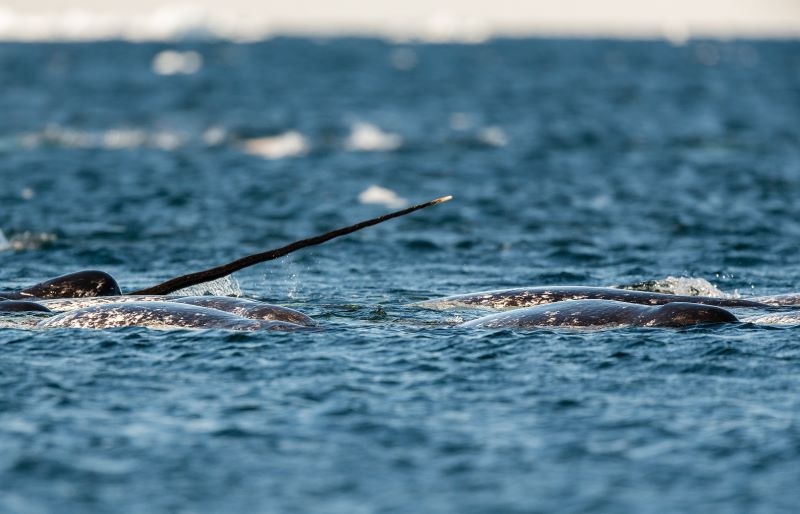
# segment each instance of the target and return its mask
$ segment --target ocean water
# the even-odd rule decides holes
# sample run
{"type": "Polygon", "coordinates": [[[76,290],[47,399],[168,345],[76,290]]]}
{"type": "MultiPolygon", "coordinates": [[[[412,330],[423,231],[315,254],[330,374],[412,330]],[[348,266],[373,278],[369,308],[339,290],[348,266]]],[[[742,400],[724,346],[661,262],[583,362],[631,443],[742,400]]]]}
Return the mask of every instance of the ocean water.
{"type": "Polygon", "coordinates": [[[248,45],[224,42],[35,44],[0,44],[0,260],[0,288],[20,287],[70,271],[92,268],[107,270],[129,291],[445,194],[456,196],[451,202],[238,273],[215,290],[288,305],[317,318],[323,329],[306,333],[241,333],[188,330],[0,330],[0,513],[121,513],[323,512],[328,513],[685,512],[796,513],[800,478],[800,349],[798,326],[747,324],[689,329],[543,330],[475,330],[452,326],[478,312],[418,310],[409,303],[455,293],[532,285],[614,285],[677,277],[672,284],[743,296],[800,291],[800,44],[796,41],[691,41],[679,47],[663,42],[584,40],[495,40],[479,44],[408,44],[342,39],[276,39],[248,45]]]}

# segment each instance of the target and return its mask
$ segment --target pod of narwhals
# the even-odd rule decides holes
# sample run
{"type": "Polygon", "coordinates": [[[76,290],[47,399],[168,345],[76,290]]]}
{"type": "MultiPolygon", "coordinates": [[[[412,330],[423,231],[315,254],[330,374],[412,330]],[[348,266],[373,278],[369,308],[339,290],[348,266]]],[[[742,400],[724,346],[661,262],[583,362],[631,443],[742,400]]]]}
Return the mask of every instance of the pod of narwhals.
{"type": "Polygon", "coordinates": [[[235,272],[262,262],[279,258],[300,249],[315,245],[451,200],[453,196],[445,196],[291,243],[282,247],[245,256],[225,264],[172,278],[159,284],[124,295],[115,279],[103,271],[88,270],[60,276],[18,291],[0,291],[0,313],[27,314],[27,320],[0,318],[0,326],[33,326],[45,328],[107,328],[136,326],[167,329],[174,328],[195,328],[241,330],[306,330],[315,325],[309,317],[295,310],[247,299],[226,297],[184,297],[173,295],[176,291],[226,277],[235,272]],[[40,313],[52,315],[42,320],[36,320],[40,313]]]}
{"type": "MultiPolygon", "coordinates": [[[[106,328],[138,326],[156,328],[193,328],[243,330],[306,330],[316,325],[309,317],[295,310],[247,299],[215,296],[189,297],[175,296],[176,291],[222,278],[242,269],[435,205],[448,201],[453,197],[445,196],[267,251],[249,255],[219,266],[173,278],[159,284],[123,295],[115,279],[103,271],[88,270],[60,276],[18,291],[0,291],[0,322],[0,326],[33,326],[45,328],[106,328]]],[[[432,309],[464,308],[500,311],[460,324],[464,327],[487,328],[524,328],[547,327],[597,328],[628,326],[657,327],[682,327],[699,325],[742,322],[778,324],[800,324],[800,293],[745,299],[695,294],[682,295],[659,292],[659,282],[647,282],[627,288],[564,286],[520,288],[458,295],[417,303],[417,307],[432,309]]]]}
{"type": "Polygon", "coordinates": [[[0,314],[6,313],[4,326],[52,328],[90,328],[97,329],[136,326],[163,329],[192,328],[238,330],[281,330],[286,331],[308,329],[317,325],[311,318],[296,310],[249,299],[219,296],[121,295],[115,280],[103,272],[85,271],[56,278],[19,291],[0,292],[0,314]]]}
{"type": "Polygon", "coordinates": [[[460,324],[465,327],[492,328],[528,328],[547,327],[602,328],[630,326],[641,327],[683,327],[713,324],[742,322],[764,324],[800,325],[800,294],[790,294],[756,297],[748,299],[728,297],[675,294],[616,287],[552,286],[507,289],[458,295],[415,303],[419,307],[441,310],[459,308],[499,311],[460,324]]]}
{"type": "MultiPolygon", "coordinates": [[[[714,296],[685,295],[607,287],[554,286],[521,288],[465,294],[419,302],[415,306],[428,309],[481,309],[495,312],[462,323],[458,326],[477,328],[515,328],[560,327],[565,328],[656,327],[681,327],[727,323],[800,324],[800,294],[778,295],[746,299],[714,296]]],[[[188,328],[237,330],[307,330],[318,326],[311,318],[295,310],[250,299],[217,296],[121,295],[116,281],[105,272],[83,271],[49,280],[19,291],[0,291],[0,314],[5,313],[5,326],[24,326],[46,328],[90,328],[97,329],[134,326],[165,329],[188,328]]]]}

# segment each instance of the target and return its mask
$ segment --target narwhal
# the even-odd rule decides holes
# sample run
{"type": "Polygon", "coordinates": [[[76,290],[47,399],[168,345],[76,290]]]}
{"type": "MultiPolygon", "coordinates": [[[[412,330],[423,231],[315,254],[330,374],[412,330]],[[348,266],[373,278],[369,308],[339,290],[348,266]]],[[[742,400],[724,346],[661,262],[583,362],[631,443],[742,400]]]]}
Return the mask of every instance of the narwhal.
{"type": "Polygon", "coordinates": [[[484,328],[540,328],[547,327],[598,328],[632,326],[637,327],[669,327],[676,328],[706,324],[735,323],[740,320],[731,312],[723,308],[711,305],[678,301],[651,305],[631,303],[608,299],[583,299],[562,301],[500,312],[462,323],[461,327],[484,328]]]}
{"type": "Polygon", "coordinates": [[[428,300],[411,304],[418,307],[439,310],[461,308],[500,311],[461,324],[460,326],[479,328],[526,328],[549,327],[598,328],[614,326],[681,327],[704,324],[733,323],[740,321],[729,309],[756,309],[774,312],[781,311],[780,316],[747,316],[742,321],[762,322],[800,323],[799,311],[785,313],[785,308],[800,305],[800,295],[794,294],[756,297],[750,299],[681,295],[608,287],[572,286],[536,286],[462,294],[428,300]]]}
{"type": "Polygon", "coordinates": [[[309,317],[295,310],[246,299],[226,297],[178,297],[170,294],[182,289],[218,279],[259,263],[279,258],[306,247],[317,245],[371,226],[450,200],[453,196],[445,196],[436,199],[295,242],[279,248],[246,256],[219,266],[173,278],[154,286],[123,294],[116,280],[108,273],[98,270],[85,270],[56,277],[20,290],[0,292],[0,312],[66,311],[41,321],[38,326],[53,328],[106,328],[126,326],[143,326],[157,328],[217,328],[237,330],[290,330],[310,327],[315,324],[309,317]]]}

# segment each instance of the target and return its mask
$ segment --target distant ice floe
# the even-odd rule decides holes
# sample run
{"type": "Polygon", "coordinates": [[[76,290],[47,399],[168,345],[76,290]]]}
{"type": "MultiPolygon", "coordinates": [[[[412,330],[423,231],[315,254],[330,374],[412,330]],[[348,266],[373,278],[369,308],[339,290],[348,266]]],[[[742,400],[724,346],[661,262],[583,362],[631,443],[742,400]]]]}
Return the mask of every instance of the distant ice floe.
{"type": "Polygon", "coordinates": [[[183,52],[174,50],[165,50],[158,53],[154,58],[151,65],[153,72],[159,75],[194,74],[202,68],[203,62],[202,56],[197,51],[187,51],[183,52]]]}
{"type": "MultiPolygon", "coordinates": [[[[317,35],[356,34],[370,36],[380,36],[397,41],[419,40],[435,42],[456,41],[473,43],[484,41],[492,35],[492,27],[479,17],[466,17],[440,12],[412,17],[399,23],[395,19],[388,23],[363,23],[340,18],[326,19],[280,3],[255,8],[251,5],[243,6],[239,1],[238,5],[191,5],[187,3],[166,4],[147,12],[135,6],[124,8],[106,8],[101,11],[84,8],[63,8],[45,12],[24,12],[0,6],[0,39],[15,41],[86,41],[119,39],[133,41],[161,41],[191,39],[220,39],[243,42],[261,40],[274,35],[317,35]]],[[[399,61],[402,70],[412,62],[402,56],[399,61]]]]}
{"type": "Polygon", "coordinates": [[[432,42],[444,42],[457,41],[469,43],[479,43],[487,40],[493,35],[491,26],[481,19],[473,16],[456,16],[448,12],[441,11],[434,13],[427,18],[423,25],[423,31],[420,35],[422,39],[432,42]]]}
{"type": "Polygon", "coordinates": [[[123,9],[110,9],[100,12],[74,8],[35,13],[21,12],[0,6],[0,39],[14,41],[87,41],[117,39],[133,41],[160,41],[215,38],[236,41],[253,41],[265,38],[270,33],[267,19],[223,9],[212,10],[201,6],[191,5],[167,4],[147,13],[131,14],[123,9]]]}
{"type": "Polygon", "coordinates": [[[243,140],[243,146],[245,151],[250,154],[259,156],[269,160],[305,155],[308,151],[310,146],[305,136],[297,131],[290,131],[277,135],[243,140]]]}
{"type": "Polygon", "coordinates": [[[161,2],[31,2],[20,10],[0,6],[0,41],[85,41],[119,39],[134,41],[161,41],[191,38],[210,38],[237,41],[254,41],[277,35],[325,36],[352,35],[379,37],[399,42],[413,41],[479,43],[493,37],[557,37],[662,39],[679,46],[694,38],[766,37],[795,38],[800,34],[800,25],[793,0],[772,1],[766,9],[763,2],[729,2],[731,9],[699,9],[686,2],[666,10],[654,8],[648,2],[616,1],[617,10],[606,2],[582,2],[580,10],[569,4],[551,6],[552,2],[405,2],[401,8],[388,8],[380,2],[358,2],[357,14],[322,2],[319,9],[308,9],[291,2],[253,2],[249,0],[229,0],[225,2],[189,2],[182,0],[172,4],[161,2]],[[87,7],[69,7],[77,3],[87,7]]]}
{"type": "Polygon", "coordinates": [[[352,151],[391,151],[395,150],[401,146],[403,141],[401,136],[391,133],[384,132],[378,127],[372,124],[364,122],[357,122],[351,127],[351,132],[345,142],[345,149],[352,151]]]}
{"type": "Polygon", "coordinates": [[[400,196],[395,192],[390,189],[376,185],[372,185],[360,193],[358,197],[361,204],[378,204],[383,205],[389,208],[396,209],[402,208],[408,205],[408,201],[400,196]]]}

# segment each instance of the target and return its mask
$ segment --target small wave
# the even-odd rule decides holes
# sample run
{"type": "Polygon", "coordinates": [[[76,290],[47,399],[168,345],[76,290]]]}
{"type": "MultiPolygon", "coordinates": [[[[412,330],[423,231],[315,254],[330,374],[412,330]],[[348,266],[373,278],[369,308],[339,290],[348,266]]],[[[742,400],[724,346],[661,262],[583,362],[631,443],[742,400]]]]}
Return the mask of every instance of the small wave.
{"type": "Polygon", "coordinates": [[[449,121],[449,125],[452,130],[459,131],[465,131],[470,129],[473,127],[474,123],[473,117],[469,114],[462,112],[456,112],[451,114],[449,121]]]}
{"type": "Polygon", "coordinates": [[[742,322],[764,325],[800,325],[800,312],[796,311],[792,311],[788,312],[784,312],[755,315],[740,315],[739,318],[742,322]]]}
{"type": "Polygon", "coordinates": [[[508,145],[508,137],[505,132],[500,127],[490,126],[491,127],[486,127],[481,130],[478,135],[478,140],[487,145],[495,147],[504,147],[508,145]]]}
{"type": "MultiPolygon", "coordinates": [[[[366,27],[361,24],[296,14],[279,7],[243,11],[184,4],[167,4],[148,12],[133,14],[122,9],[101,12],[77,8],[31,13],[0,7],[0,39],[10,41],[86,41],[119,39],[133,41],[156,41],[194,39],[219,39],[243,42],[262,40],[272,35],[301,34],[329,35],[333,33],[359,34],[381,36],[398,41],[419,40],[435,42],[460,41],[473,43],[484,41],[492,34],[492,26],[475,17],[464,17],[442,12],[413,17],[402,23],[395,20],[366,27]]],[[[403,67],[408,65],[409,60],[403,57],[398,60],[403,67]]]]}
{"type": "Polygon", "coordinates": [[[203,62],[202,56],[198,52],[192,51],[187,51],[183,52],[172,50],[165,50],[158,53],[153,59],[151,66],[153,72],[159,75],[194,74],[202,68],[203,62]]]}
{"type": "MultiPolygon", "coordinates": [[[[21,148],[31,150],[46,147],[57,147],[79,149],[121,150],[143,148],[151,148],[167,151],[174,151],[185,146],[196,144],[210,147],[214,147],[230,143],[232,138],[227,129],[218,125],[213,125],[207,128],[201,133],[194,134],[185,132],[165,129],[154,131],[133,127],[115,127],[104,130],[85,130],[52,124],[39,131],[24,133],[8,138],[10,148],[21,148]]],[[[297,133],[289,132],[280,136],[245,140],[244,144],[248,152],[271,158],[276,158],[306,151],[308,146],[303,137],[297,133]]],[[[22,190],[21,195],[28,200],[31,193],[27,190],[22,190]]]]}
{"type": "Polygon", "coordinates": [[[352,151],[392,151],[398,149],[403,143],[402,137],[396,134],[384,132],[378,126],[363,122],[358,122],[353,125],[350,134],[345,142],[345,149],[352,151]]]}
{"type": "Polygon", "coordinates": [[[418,59],[416,52],[410,48],[403,47],[397,48],[392,51],[389,58],[391,66],[396,69],[402,71],[407,71],[416,67],[418,59]]]}
{"type": "Polygon", "coordinates": [[[389,208],[398,209],[408,205],[408,201],[400,196],[395,192],[390,189],[376,185],[372,185],[360,193],[358,197],[360,203],[365,204],[378,204],[383,205],[389,208]]]}
{"type": "Polygon", "coordinates": [[[223,127],[215,125],[208,128],[203,132],[202,137],[203,142],[208,146],[212,147],[224,144],[228,138],[228,131],[223,127]]]}
{"type": "Polygon", "coordinates": [[[147,147],[168,151],[172,151],[186,144],[187,136],[177,132],[164,130],[151,132],[142,129],[121,127],[102,131],[86,131],[58,125],[49,125],[44,130],[23,134],[18,139],[19,145],[24,148],[31,149],[50,146],[81,149],[97,149],[118,150],[147,147]]]}
{"type": "Polygon", "coordinates": [[[35,233],[26,231],[6,237],[4,233],[0,229],[0,251],[19,250],[33,250],[41,248],[45,244],[55,241],[58,237],[52,233],[35,233]]]}
{"type": "Polygon", "coordinates": [[[245,152],[271,160],[304,155],[308,152],[310,146],[306,138],[300,133],[296,131],[290,131],[277,135],[243,140],[243,144],[245,152]]]}

